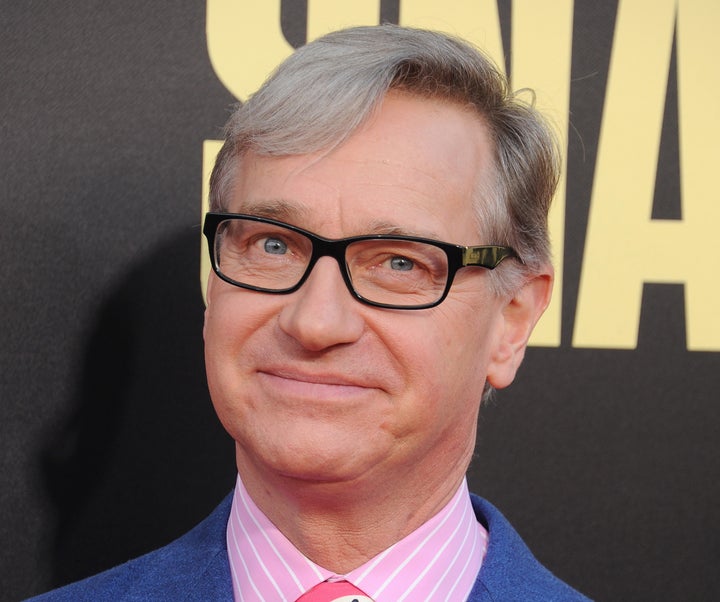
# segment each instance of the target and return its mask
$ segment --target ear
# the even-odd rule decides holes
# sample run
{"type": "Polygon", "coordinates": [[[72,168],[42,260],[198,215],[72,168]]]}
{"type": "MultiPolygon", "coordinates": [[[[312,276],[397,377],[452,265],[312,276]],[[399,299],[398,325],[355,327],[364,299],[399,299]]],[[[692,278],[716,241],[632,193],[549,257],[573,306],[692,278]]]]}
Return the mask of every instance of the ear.
{"type": "Polygon", "coordinates": [[[206,337],[207,323],[210,316],[211,307],[211,303],[213,296],[214,289],[216,284],[217,277],[211,270],[208,276],[208,279],[206,288],[205,301],[204,321],[203,328],[203,340],[206,337]]]}
{"type": "Polygon", "coordinates": [[[502,323],[499,336],[490,359],[487,378],[490,385],[498,389],[506,387],[511,384],[523,359],[528,340],[536,324],[550,302],[554,277],[552,268],[548,266],[546,270],[528,281],[508,299],[502,310],[502,323]]]}

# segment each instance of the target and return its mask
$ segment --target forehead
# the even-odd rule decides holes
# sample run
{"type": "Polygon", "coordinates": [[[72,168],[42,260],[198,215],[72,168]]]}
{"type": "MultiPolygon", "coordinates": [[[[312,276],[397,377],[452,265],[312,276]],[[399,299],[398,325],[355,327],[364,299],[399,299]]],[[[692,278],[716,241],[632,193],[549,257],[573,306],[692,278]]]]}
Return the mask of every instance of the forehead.
{"type": "Polygon", "coordinates": [[[375,231],[380,223],[412,233],[457,241],[459,235],[470,239],[466,244],[477,243],[477,229],[474,217],[473,205],[480,183],[490,175],[492,156],[486,128],[477,115],[454,104],[392,93],[387,96],[371,119],[343,143],[330,151],[278,157],[262,156],[250,152],[242,158],[228,210],[265,215],[293,223],[328,236],[344,236],[375,231]]]}

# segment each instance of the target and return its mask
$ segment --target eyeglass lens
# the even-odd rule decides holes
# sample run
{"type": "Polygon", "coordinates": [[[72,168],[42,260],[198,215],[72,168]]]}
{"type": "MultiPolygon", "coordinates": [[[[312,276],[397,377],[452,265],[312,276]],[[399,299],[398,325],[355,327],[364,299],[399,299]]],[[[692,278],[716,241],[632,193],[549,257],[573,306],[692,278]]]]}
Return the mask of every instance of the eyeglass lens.
{"type": "MultiPolygon", "coordinates": [[[[355,292],[370,302],[408,307],[436,302],[442,296],[447,283],[448,271],[447,255],[442,249],[424,242],[379,238],[354,241],[347,245],[345,252],[345,268],[355,292]]],[[[280,292],[295,287],[305,274],[312,259],[313,242],[302,233],[275,224],[243,219],[229,219],[219,223],[215,239],[215,259],[217,268],[223,276],[238,284],[273,292],[280,292]]]]}

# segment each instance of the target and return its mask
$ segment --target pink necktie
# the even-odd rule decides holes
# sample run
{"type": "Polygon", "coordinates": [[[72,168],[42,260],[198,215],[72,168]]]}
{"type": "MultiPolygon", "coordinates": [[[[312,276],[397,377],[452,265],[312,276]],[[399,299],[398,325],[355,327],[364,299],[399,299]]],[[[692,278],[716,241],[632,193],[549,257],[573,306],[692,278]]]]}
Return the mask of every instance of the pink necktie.
{"type": "Polygon", "coordinates": [[[326,581],[319,584],[301,596],[296,602],[374,602],[366,594],[347,581],[330,582],[326,581]]]}

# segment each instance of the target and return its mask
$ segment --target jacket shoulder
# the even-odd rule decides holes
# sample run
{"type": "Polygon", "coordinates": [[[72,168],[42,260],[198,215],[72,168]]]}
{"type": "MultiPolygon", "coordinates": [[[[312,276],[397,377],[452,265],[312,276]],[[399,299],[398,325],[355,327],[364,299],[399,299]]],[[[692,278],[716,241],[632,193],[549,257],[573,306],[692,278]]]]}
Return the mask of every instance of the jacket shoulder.
{"type": "Polygon", "coordinates": [[[32,602],[122,601],[127,602],[145,600],[232,600],[232,586],[226,544],[226,529],[232,498],[230,494],[208,517],[186,534],[166,546],[91,577],[34,598],[32,602]]]}
{"type": "Polygon", "coordinates": [[[470,596],[467,602],[514,602],[589,602],[587,598],[556,577],[536,559],[518,534],[498,509],[485,500],[475,495],[471,495],[473,508],[478,519],[488,531],[489,542],[486,556],[470,596]]]}

